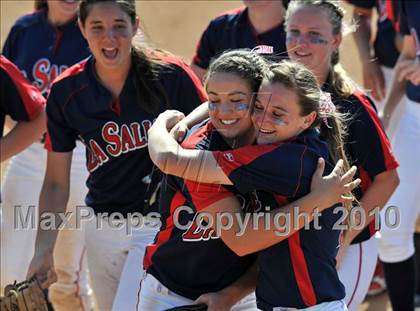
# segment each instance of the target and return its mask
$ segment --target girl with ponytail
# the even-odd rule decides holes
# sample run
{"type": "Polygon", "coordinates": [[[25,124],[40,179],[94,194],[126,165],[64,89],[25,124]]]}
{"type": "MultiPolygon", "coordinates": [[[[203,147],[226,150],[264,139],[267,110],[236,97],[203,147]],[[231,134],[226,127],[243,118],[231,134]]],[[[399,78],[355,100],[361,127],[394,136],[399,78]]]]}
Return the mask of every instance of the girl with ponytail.
{"type": "MultiPolygon", "coordinates": [[[[89,45],[91,56],[66,70],[53,84],[47,100],[48,131],[46,139],[47,157],[47,167],[40,198],[40,213],[47,211],[59,213],[64,211],[69,194],[69,174],[74,146],[78,140],[85,145],[86,157],[81,170],[89,173],[85,182],[88,189],[85,200],[90,217],[86,225],[86,252],[90,270],[91,282],[99,310],[135,310],[139,281],[143,272],[141,263],[146,245],[152,242],[157,229],[155,222],[139,225],[141,214],[153,211],[151,196],[157,188],[156,180],[150,176],[153,166],[147,152],[147,131],[158,114],[169,107],[176,107],[188,114],[206,98],[198,80],[186,64],[179,59],[144,47],[138,48],[131,43],[139,28],[139,23],[134,0],[81,0],[79,8],[79,29],[89,45]],[[137,224],[136,228],[128,227],[133,224],[137,224]]],[[[57,231],[38,228],[35,252],[27,276],[35,275],[47,284],[52,281],[53,270],[51,258],[57,231]]],[[[70,1],[50,1],[56,3],[70,1]]]]}
{"type": "MultiPolygon", "coordinates": [[[[362,180],[361,187],[355,192],[356,198],[360,202],[361,223],[357,226],[350,227],[344,233],[338,259],[338,269],[341,280],[346,288],[346,300],[349,310],[356,310],[366,295],[376,264],[378,253],[378,246],[374,234],[379,225],[374,222],[375,208],[383,208],[400,181],[396,171],[398,164],[392,153],[389,142],[379,120],[372,100],[364,93],[348,78],[339,62],[339,48],[342,40],[344,12],[337,1],[325,0],[298,0],[290,2],[286,15],[286,42],[289,58],[303,64],[309,68],[315,75],[319,86],[326,92],[330,93],[335,109],[346,116],[347,135],[342,146],[349,159],[350,164],[358,167],[358,175],[362,180]]],[[[331,138],[326,137],[328,142],[331,138]]]]}

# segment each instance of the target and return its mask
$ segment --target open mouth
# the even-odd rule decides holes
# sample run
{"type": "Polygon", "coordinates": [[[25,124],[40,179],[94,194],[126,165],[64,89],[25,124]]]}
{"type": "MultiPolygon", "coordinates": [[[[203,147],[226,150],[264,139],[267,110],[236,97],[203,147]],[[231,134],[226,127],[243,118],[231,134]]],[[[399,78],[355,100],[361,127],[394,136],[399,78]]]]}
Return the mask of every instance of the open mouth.
{"type": "Polygon", "coordinates": [[[116,58],[118,54],[118,49],[116,48],[103,48],[102,50],[103,54],[107,59],[112,60],[116,58]]]}
{"type": "Polygon", "coordinates": [[[272,134],[276,131],[272,130],[272,131],[261,128],[259,130],[260,133],[265,134],[272,134]]]}
{"type": "Polygon", "coordinates": [[[299,57],[307,57],[312,55],[312,54],[308,52],[296,51],[295,50],[294,54],[299,57]]]}
{"type": "Polygon", "coordinates": [[[232,125],[238,122],[240,120],[238,119],[219,119],[220,122],[225,125],[232,125]]]}

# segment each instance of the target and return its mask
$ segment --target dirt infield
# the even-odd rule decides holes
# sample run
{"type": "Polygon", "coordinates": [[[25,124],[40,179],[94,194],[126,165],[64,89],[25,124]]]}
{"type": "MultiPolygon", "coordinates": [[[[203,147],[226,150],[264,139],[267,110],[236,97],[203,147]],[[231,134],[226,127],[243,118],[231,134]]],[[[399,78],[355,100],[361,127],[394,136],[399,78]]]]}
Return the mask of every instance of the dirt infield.
{"type": "MultiPolygon", "coordinates": [[[[242,5],[242,1],[218,1],[214,0],[210,1],[160,1],[146,0],[144,1],[137,1],[137,6],[142,25],[148,39],[154,46],[165,49],[173,53],[181,56],[189,63],[201,34],[211,19],[222,12],[242,5]]],[[[32,11],[33,1],[22,1],[0,0],[1,16],[1,46],[3,46],[6,36],[17,17],[24,14],[32,11]]],[[[361,76],[360,71],[361,67],[357,52],[351,36],[346,36],[341,51],[341,59],[344,67],[352,78],[359,82],[361,76]]],[[[369,300],[360,307],[359,311],[363,310],[380,311],[391,310],[385,294],[380,296],[369,300]]],[[[351,9],[348,5],[343,4],[347,11],[347,20],[351,14],[351,9]]]]}

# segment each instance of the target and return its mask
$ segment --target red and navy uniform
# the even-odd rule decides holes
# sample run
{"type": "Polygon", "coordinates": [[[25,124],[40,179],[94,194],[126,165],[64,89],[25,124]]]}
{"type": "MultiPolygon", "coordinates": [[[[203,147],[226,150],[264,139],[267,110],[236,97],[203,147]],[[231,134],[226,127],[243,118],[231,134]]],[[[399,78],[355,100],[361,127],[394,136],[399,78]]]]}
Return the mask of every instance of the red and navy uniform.
{"type": "MultiPolygon", "coordinates": [[[[360,91],[356,91],[349,97],[344,98],[335,92],[332,88],[325,84],[323,90],[331,93],[333,102],[341,113],[347,113],[350,117],[344,146],[351,165],[355,165],[358,169],[356,177],[362,180],[360,187],[356,188],[353,192],[358,200],[360,200],[378,174],[398,168],[398,163],[392,152],[391,146],[380,121],[377,115],[375,106],[373,102],[367,95],[360,91]]],[[[369,239],[376,233],[375,228],[379,226],[373,220],[364,230],[357,235],[352,244],[360,243],[369,239]]]]}
{"type": "Polygon", "coordinates": [[[283,23],[264,33],[257,34],[248,17],[248,10],[245,6],[237,9],[226,12],[211,21],[207,28],[204,32],[197,46],[196,53],[193,59],[194,64],[204,69],[207,69],[212,59],[216,57],[224,51],[241,48],[253,48],[259,45],[265,45],[272,46],[274,53],[269,57],[278,59],[287,57],[285,42],[286,36],[283,23]]]}
{"type": "MultiPolygon", "coordinates": [[[[159,203],[162,223],[161,229],[155,239],[154,243],[147,247],[144,262],[144,268],[170,290],[184,297],[194,300],[204,293],[219,291],[237,280],[255,261],[255,255],[241,257],[237,255],[227,247],[213,229],[205,230],[196,225],[195,221],[197,214],[211,204],[231,195],[237,192],[233,187],[225,187],[218,185],[192,182],[170,175],[165,175],[161,188],[161,195],[159,203]],[[177,207],[187,206],[192,209],[193,213],[180,212],[177,219],[180,224],[186,227],[183,229],[175,225],[174,218],[177,214],[177,207]],[[192,223],[187,228],[188,221],[192,223]]],[[[225,150],[230,148],[219,133],[213,127],[211,123],[206,123],[185,140],[181,146],[188,149],[215,150],[225,150]]],[[[242,195],[241,199],[244,207],[248,201],[242,195]]]]}
{"type": "Polygon", "coordinates": [[[130,71],[118,99],[114,101],[111,92],[100,83],[94,69],[94,58],[89,58],[69,68],[53,84],[48,98],[47,111],[47,135],[46,146],[50,151],[61,152],[72,152],[78,137],[87,147],[87,168],[90,173],[87,183],[89,191],[85,200],[87,205],[93,208],[95,212],[119,212],[123,214],[130,212],[142,212],[149,184],[148,178],[153,166],[147,151],[147,132],[157,115],[169,107],[188,113],[205,100],[205,94],[198,79],[185,63],[173,57],[162,57],[162,61],[168,63],[168,67],[161,67],[157,79],[165,93],[162,97],[158,113],[154,114],[146,112],[142,107],[141,99],[136,98],[133,67],[130,71]]]}
{"type": "MultiPolygon", "coordinates": [[[[305,308],[325,302],[344,299],[345,293],[344,287],[339,280],[335,266],[339,242],[340,230],[333,230],[334,225],[339,219],[339,214],[332,208],[323,211],[319,219],[320,228],[315,229],[313,221],[307,229],[302,229],[283,241],[259,252],[258,257],[259,272],[256,293],[258,307],[262,310],[272,310],[276,307],[305,308]]],[[[316,169],[318,158],[328,159],[328,148],[326,143],[320,139],[318,133],[314,130],[307,130],[295,138],[287,142],[276,144],[247,146],[234,150],[214,152],[214,156],[221,167],[237,189],[244,193],[255,190],[262,206],[278,207],[293,201],[309,193],[312,176],[316,169]]],[[[332,165],[327,164],[327,171],[331,171],[332,165]]]]}
{"type": "Polygon", "coordinates": [[[3,54],[23,71],[26,78],[34,84],[41,92],[45,96],[49,90],[54,79],[63,71],[74,64],[89,56],[90,53],[87,42],[83,37],[78,26],[76,17],[67,24],[57,27],[52,26],[48,21],[47,10],[39,10],[27,15],[20,17],[13,26],[6,40],[3,50],[3,54]]]}
{"type": "Polygon", "coordinates": [[[380,64],[389,68],[393,68],[399,56],[399,52],[395,44],[395,40],[396,32],[394,26],[397,23],[399,14],[399,6],[396,0],[345,0],[354,6],[366,9],[371,9],[376,8],[378,14],[377,31],[373,45],[375,56],[380,64]]]}
{"type": "MultiPolygon", "coordinates": [[[[413,35],[415,40],[416,50],[416,56],[420,62],[420,3],[417,1],[408,1],[402,0],[400,3],[401,7],[400,22],[400,32],[405,35],[413,35]]],[[[411,100],[415,102],[420,103],[420,86],[415,85],[408,80],[406,83],[406,96],[411,100]]]]}
{"type": "Polygon", "coordinates": [[[0,138],[3,134],[4,123],[6,114],[16,121],[29,121],[34,119],[42,110],[45,104],[45,100],[38,90],[27,81],[17,67],[2,55],[1,54],[0,59],[1,97],[0,108],[0,138]]]}

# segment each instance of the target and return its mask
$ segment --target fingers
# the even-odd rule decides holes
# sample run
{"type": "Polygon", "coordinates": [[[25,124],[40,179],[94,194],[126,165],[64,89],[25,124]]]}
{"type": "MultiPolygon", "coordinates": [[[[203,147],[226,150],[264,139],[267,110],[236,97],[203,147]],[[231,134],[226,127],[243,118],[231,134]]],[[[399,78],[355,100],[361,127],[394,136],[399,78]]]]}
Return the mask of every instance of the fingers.
{"type": "Polygon", "coordinates": [[[347,172],[342,175],[341,180],[343,183],[347,183],[351,181],[355,175],[357,171],[357,167],[356,166],[352,166],[347,172]]]}
{"type": "Polygon", "coordinates": [[[314,177],[322,178],[325,168],[325,160],[323,158],[319,158],[318,161],[317,168],[314,174],[314,177]]]}
{"type": "Polygon", "coordinates": [[[343,171],[343,165],[344,163],[342,159],[341,159],[339,160],[338,160],[331,174],[329,175],[341,176],[343,171]]]}
{"type": "Polygon", "coordinates": [[[418,86],[419,84],[420,86],[420,68],[415,71],[414,71],[406,77],[411,83],[418,86]]]}
{"type": "Polygon", "coordinates": [[[361,180],[362,179],[359,178],[355,179],[355,180],[344,185],[344,188],[346,192],[350,192],[359,186],[361,182],[361,180]]]}
{"type": "Polygon", "coordinates": [[[414,72],[416,68],[414,65],[412,60],[407,60],[405,61],[401,61],[398,65],[398,67],[396,71],[398,74],[398,80],[401,82],[405,80],[406,80],[407,76],[414,72]]]}

